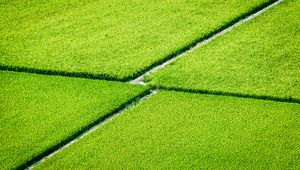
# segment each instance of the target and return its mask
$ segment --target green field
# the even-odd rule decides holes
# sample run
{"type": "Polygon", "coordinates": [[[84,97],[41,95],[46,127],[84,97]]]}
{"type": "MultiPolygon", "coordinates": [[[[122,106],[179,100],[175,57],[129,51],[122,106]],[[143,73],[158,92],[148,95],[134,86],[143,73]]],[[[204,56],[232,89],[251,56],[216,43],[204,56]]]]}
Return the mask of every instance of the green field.
{"type": "Polygon", "coordinates": [[[0,169],[10,169],[18,167],[35,157],[58,145],[60,143],[69,139],[78,132],[85,130],[86,127],[98,121],[122,107],[126,103],[144,93],[148,91],[145,87],[119,83],[82,79],[76,79],[61,77],[8,72],[0,71],[0,78],[1,82],[0,87],[0,108],[1,112],[0,121],[0,141],[1,145],[0,152],[0,169]]]}
{"type": "Polygon", "coordinates": [[[290,98],[300,99],[300,23],[300,5],[299,0],[292,0],[284,2],[275,8],[271,9],[261,16],[241,26],[193,52],[175,62],[175,63],[148,77],[149,84],[165,88],[186,89],[191,91],[204,90],[215,92],[225,92],[256,95],[259,96],[271,96],[289,99],[290,98]]]}
{"type": "Polygon", "coordinates": [[[15,1],[1,0],[0,6],[0,169],[252,169],[300,169],[300,0],[278,0],[279,4],[270,7],[276,0],[183,0],[62,0],[19,0],[15,1]],[[203,46],[198,47],[199,43],[222,32],[227,28],[263,8],[265,12],[249,21],[241,24],[203,46]],[[139,77],[145,78],[141,85],[134,84],[139,77]],[[171,64],[174,57],[180,58],[171,64]]]}
{"type": "Polygon", "coordinates": [[[37,169],[123,169],[231,169],[299,169],[300,153],[300,120],[299,116],[300,104],[285,103],[250,99],[241,99],[234,97],[230,97],[162,91],[116,118],[77,143],[71,146],[40,165],[37,169]]]}
{"type": "Polygon", "coordinates": [[[94,77],[124,80],[132,78],[150,66],[163,60],[187,46],[217,30],[243,15],[273,0],[249,0],[245,1],[231,0],[224,3],[219,0],[183,1],[179,0],[165,1],[144,0],[140,1],[118,0],[89,0],[85,1],[75,0],[68,1],[48,0],[28,0],[8,1],[3,0],[0,4],[0,38],[1,42],[0,51],[0,67],[35,72],[50,72],[63,75],[67,72],[77,75],[85,75],[90,74],[94,77]]]}

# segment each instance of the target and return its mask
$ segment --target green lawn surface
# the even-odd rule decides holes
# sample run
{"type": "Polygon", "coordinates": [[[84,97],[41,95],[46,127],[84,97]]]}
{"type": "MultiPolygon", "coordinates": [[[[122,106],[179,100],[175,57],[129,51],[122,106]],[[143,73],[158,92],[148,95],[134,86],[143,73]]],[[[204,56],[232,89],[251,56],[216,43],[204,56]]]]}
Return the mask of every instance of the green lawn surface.
{"type": "Polygon", "coordinates": [[[144,93],[148,91],[146,87],[119,83],[75,78],[71,78],[20,73],[0,71],[0,137],[0,169],[13,169],[18,167],[35,157],[58,145],[60,142],[71,139],[77,133],[107,116],[118,109],[122,108],[125,104],[144,93]]]}
{"type": "Polygon", "coordinates": [[[202,47],[178,60],[174,63],[146,78],[150,85],[162,87],[170,89],[182,89],[192,91],[204,91],[247,94],[259,96],[271,96],[286,99],[293,98],[299,101],[300,97],[300,20],[300,0],[286,0],[277,6],[269,10],[260,16],[247,23],[240,26],[202,47]]]}
{"type": "Polygon", "coordinates": [[[300,104],[223,96],[194,94],[188,93],[162,91],[122,114],[68,148],[39,165],[36,169],[194,169],[290,169],[300,169],[300,152],[300,104]]]}
{"type": "Polygon", "coordinates": [[[62,72],[70,72],[76,74],[92,74],[103,78],[107,77],[122,80],[132,78],[150,66],[164,59],[199,39],[204,37],[243,15],[274,0],[249,0],[245,1],[235,0],[229,0],[225,2],[220,0],[191,0],[187,1],[177,0],[165,1],[143,0],[88,0],[84,1],[76,0],[65,1],[53,0],[25,0],[11,1],[5,0],[0,2],[0,65],[2,69],[9,67],[32,71],[37,70],[44,70],[62,72]]]}

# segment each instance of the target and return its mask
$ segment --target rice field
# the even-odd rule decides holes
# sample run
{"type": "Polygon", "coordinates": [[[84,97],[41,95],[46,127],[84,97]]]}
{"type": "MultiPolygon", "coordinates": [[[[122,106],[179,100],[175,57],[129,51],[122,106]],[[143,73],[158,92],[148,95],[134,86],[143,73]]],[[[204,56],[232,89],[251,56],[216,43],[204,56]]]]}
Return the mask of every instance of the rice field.
{"type": "Polygon", "coordinates": [[[251,0],[247,1],[229,0],[189,0],[135,1],[123,0],[76,0],[64,1],[52,0],[10,1],[2,0],[0,4],[0,137],[0,169],[300,169],[300,125],[299,121],[300,105],[300,10],[300,0],[251,0]]]}
{"type": "Polygon", "coordinates": [[[134,77],[147,68],[166,59],[171,55],[198,40],[204,37],[244,15],[269,2],[269,0],[251,0],[245,1],[231,0],[224,4],[218,0],[208,1],[183,1],[179,0],[165,1],[144,0],[140,1],[118,0],[90,0],[86,1],[74,0],[69,1],[48,0],[16,1],[5,1],[1,4],[0,33],[1,40],[0,67],[12,70],[18,69],[33,72],[49,72],[55,74],[70,74],[78,76],[83,76],[87,75],[103,79],[128,80],[134,77]]]}
{"type": "Polygon", "coordinates": [[[92,134],[41,164],[37,169],[74,169],[78,168],[95,169],[99,168],[108,169],[222,169],[294,169],[299,168],[300,141],[300,119],[299,115],[300,105],[296,104],[250,99],[242,99],[234,97],[193,94],[178,92],[170,92],[162,91],[157,94],[100,128],[92,134]]]}
{"type": "Polygon", "coordinates": [[[299,22],[300,18],[300,3],[297,1],[286,1],[275,8],[271,9],[261,16],[241,26],[193,52],[188,54],[165,68],[153,74],[146,78],[149,84],[160,87],[173,89],[181,89],[193,91],[204,91],[251,95],[256,96],[271,96],[288,100],[293,99],[300,101],[300,36],[299,32],[300,28],[299,22]]]}
{"type": "Polygon", "coordinates": [[[140,86],[136,86],[114,82],[108,82],[99,80],[77,79],[72,78],[30,74],[1,71],[0,77],[1,81],[1,86],[0,90],[1,94],[0,98],[1,106],[0,104],[1,115],[0,120],[1,124],[0,139],[1,144],[0,153],[0,165],[1,169],[13,169],[22,166],[32,159],[49,151],[56,149],[69,140],[88,127],[120,109],[131,100],[140,96],[148,91],[146,87],[140,86]]]}

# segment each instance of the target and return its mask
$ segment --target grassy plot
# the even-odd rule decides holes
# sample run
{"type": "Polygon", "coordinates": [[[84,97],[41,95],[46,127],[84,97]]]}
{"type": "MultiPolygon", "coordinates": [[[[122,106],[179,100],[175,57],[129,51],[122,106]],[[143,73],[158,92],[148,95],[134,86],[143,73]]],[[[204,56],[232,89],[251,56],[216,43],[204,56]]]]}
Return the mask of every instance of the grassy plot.
{"type": "Polygon", "coordinates": [[[74,0],[69,1],[47,0],[20,0],[16,1],[1,1],[0,6],[0,38],[1,42],[0,51],[0,65],[2,69],[10,67],[33,71],[49,70],[61,75],[67,72],[86,75],[91,74],[97,77],[117,79],[127,79],[134,76],[148,67],[167,57],[200,38],[205,36],[245,14],[275,0],[249,0],[245,1],[233,0],[224,2],[220,0],[200,0],[184,1],[180,0],[162,1],[147,0],[139,1],[117,0],[90,0],[86,1],[74,0]]]}
{"type": "Polygon", "coordinates": [[[20,166],[41,154],[55,148],[59,143],[64,142],[70,139],[79,132],[121,108],[130,101],[148,91],[145,87],[119,83],[82,79],[76,79],[52,76],[36,75],[0,71],[0,113],[0,141],[1,145],[0,150],[0,169],[13,169],[20,166]]]}
{"type": "Polygon", "coordinates": [[[105,169],[180,169],[184,168],[235,169],[255,169],[278,168],[282,169],[295,168],[300,168],[300,120],[299,116],[300,108],[298,104],[220,96],[194,94],[162,91],[137,106],[114,119],[83,139],[39,165],[36,169],[94,169],[98,168],[105,169]]]}
{"type": "Polygon", "coordinates": [[[151,76],[147,78],[151,85],[156,85],[161,87],[170,88],[186,89],[191,91],[196,90],[218,91],[225,92],[278,97],[283,98],[293,98],[300,99],[300,25],[298,21],[300,20],[300,0],[292,0],[290,1],[285,1],[260,16],[228,33],[182,58],[151,76]]]}

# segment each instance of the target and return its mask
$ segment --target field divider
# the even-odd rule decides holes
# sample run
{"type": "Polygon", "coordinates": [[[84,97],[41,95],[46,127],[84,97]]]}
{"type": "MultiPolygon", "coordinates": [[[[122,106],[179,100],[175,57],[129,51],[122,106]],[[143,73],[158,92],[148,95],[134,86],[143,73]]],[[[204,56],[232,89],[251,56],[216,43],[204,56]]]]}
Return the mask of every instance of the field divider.
{"type": "Polygon", "coordinates": [[[174,62],[178,59],[186,55],[207,44],[217,38],[231,31],[235,28],[255,18],[268,10],[273,7],[284,1],[285,0],[274,0],[276,1],[271,1],[256,8],[245,14],[244,14],[237,18],[231,21],[215,31],[214,31],[206,36],[199,39],[178,51],[173,54],[169,55],[164,61],[155,64],[147,70],[143,72],[143,74],[134,79],[129,81],[129,83],[134,84],[138,84],[147,85],[144,81],[144,77],[158,71],[159,70],[174,62]]]}
{"type": "Polygon", "coordinates": [[[105,124],[124,112],[140,103],[158,92],[158,90],[148,90],[143,93],[139,95],[117,108],[109,114],[106,115],[102,117],[90,124],[85,127],[84,127],[78,132],[72,135],[67,139],[62,141],[58,144],[54,146],[42,153],[42,154],[38,155],[16,169],[24,169],[28,170],[32,169],[48,159],[52,157],[63,150],[67,148],[78,141],[84,137],[88,135],[105,124]]]}
{"type": "Polygon", "coordinates": [[[107,74],[97,74],[85,72],[72,72],[57,70],[50,70],[25,67],[17,66],[0,65],[0,70],[6,71],[10,71],[28,73],[38,74],[47,75],[62,76],[69,77],[82,78],[91,79],[104,80],[121,82],[125,82],[128,80],[126,79],[122,79],[111,76],[107,74]]]}
{"type": "Polygon", "coordinates": [[[181,92],[199,94],[206,94],[223,96],[227,96],[243,98],[256,99],[261,100],[272,101],[289,103],[293,103],[300,104],[300,99],[289,97],[285,98],[281,97],[277,97],[265,95],[258,95],[252,94],[240,93],[221,91],[206,90],[196,89],[189,89],[173,87],[169,87],[159,86],[160,87],[155,86],[151,86],[154,90],[154,88],[156,89],[168,91],[181,92]]]}

